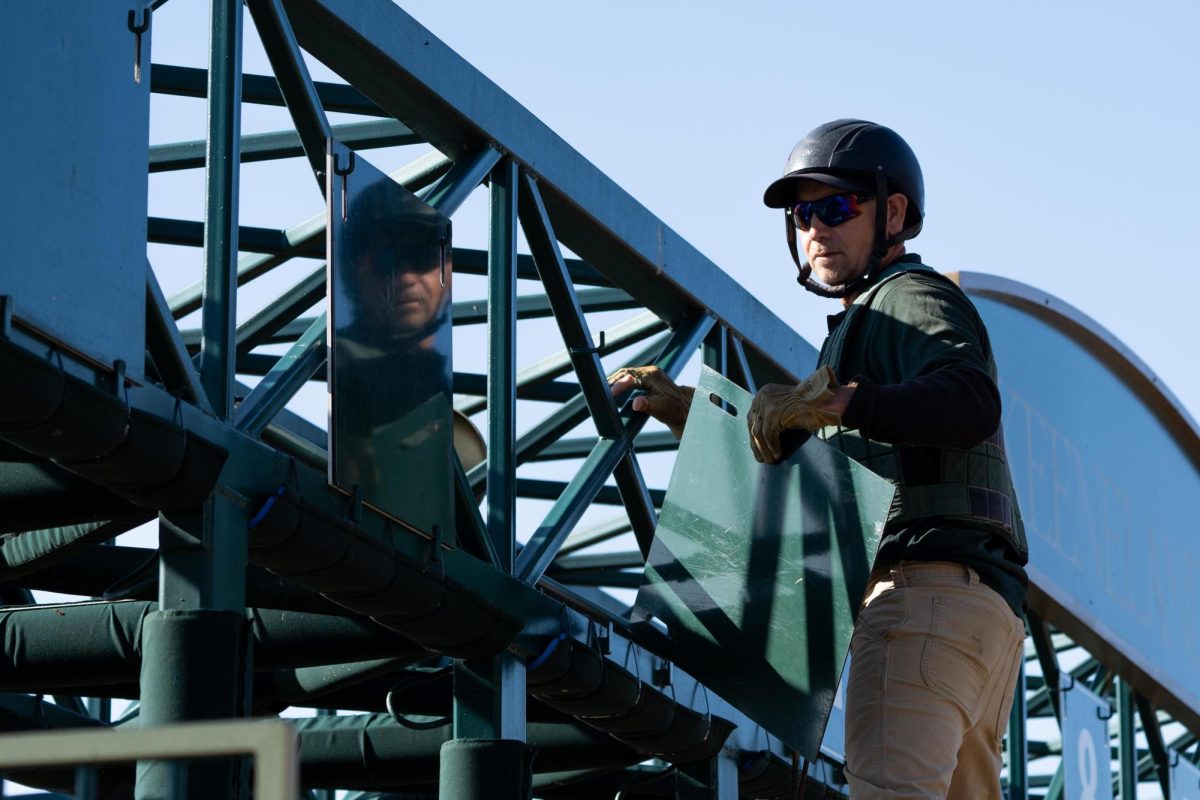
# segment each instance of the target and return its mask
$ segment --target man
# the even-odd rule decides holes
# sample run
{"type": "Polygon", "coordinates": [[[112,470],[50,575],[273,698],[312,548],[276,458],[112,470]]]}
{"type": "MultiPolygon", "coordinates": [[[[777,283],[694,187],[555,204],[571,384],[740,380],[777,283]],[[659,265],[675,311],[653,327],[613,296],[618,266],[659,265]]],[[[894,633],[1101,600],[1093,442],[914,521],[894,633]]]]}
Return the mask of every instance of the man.
{"type": "MultiPolygon", "coordinates": [[[[782,433],[806,428],[897,485],[897,490],[853,636],[846,706],[846,772],[852,798],[1000,798],[1001,746],[1023,650],[1026,544],[1000,436],[1000,400],[987,332],[975,308],[958,287],[905,252],[905,242],[921,232],[925,196],[920,166],[908,145],[889,128],[863,121],[842,119],[817,127],[792,150],[784,176],[766,188],[765,205],[785,209],[788,244],[806,290],[841,301],[842,312],[831,316],[817,371],[796,386],[770,385],[760,388],[748,415],[752,449],[760,462],[775,463],[785,456],[782,433]]],[[[633,407],[657,417],[681,435],[692,393],[652,367],[621,370],[612,377],[614,393],[643,388],[633,407]]]]}

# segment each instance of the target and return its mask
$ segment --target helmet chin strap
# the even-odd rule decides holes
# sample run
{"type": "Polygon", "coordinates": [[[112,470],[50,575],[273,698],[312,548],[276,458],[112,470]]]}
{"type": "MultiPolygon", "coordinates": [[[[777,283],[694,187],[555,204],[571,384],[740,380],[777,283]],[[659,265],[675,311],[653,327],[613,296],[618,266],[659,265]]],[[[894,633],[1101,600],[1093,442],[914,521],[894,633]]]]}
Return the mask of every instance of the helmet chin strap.
{"type": "Polygon", "coordinates": [[[831,286],[820,282],[812,277],[812,266],[800,261],[794,225],[790,213],[785,209],[786,234],[790,253],[799,271],[796,281],[808,291],[821,297],[839,299],[861,292],[870,286],[877,276],[880,266],[890,247],[901,239],[890,240],[886,235],[887,209],[887,182],[882,170],[875,173],[875,192],[876,204],[874,240],[868,263],[861,275],[846,284],[831,286]]]}

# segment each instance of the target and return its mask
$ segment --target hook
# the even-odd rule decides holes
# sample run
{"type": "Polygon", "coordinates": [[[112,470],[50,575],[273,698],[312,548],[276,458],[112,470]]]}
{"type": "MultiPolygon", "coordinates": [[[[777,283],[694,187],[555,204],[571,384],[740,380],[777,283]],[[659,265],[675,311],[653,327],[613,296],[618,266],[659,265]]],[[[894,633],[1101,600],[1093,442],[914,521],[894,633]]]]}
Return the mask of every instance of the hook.
{"type": "Polygon", "coordinates": [[[143,10],[143,21],[139,24],[135,24],[136,14],[132,9],[128,11],[127,25],[131,33],[140,34],[144,33],[149,29],[150,25],[151,11],[147,8],[143,10]]]}
{"type": "Polygon", "coordinates": [[[11,337],[12,327],[13,305],[13,297],[10,295],[0,295],[0,338],[7,339],[11,337]]]}
{"type": "Polygon", "coordinates": [[[601,330],[599,333],[599,345],[595,347],[576,347],[568,348],[569,353],[573,355],[592,355],[590,354],[600,355],[606,346],[605,331],[601,330]]]}
{"type": "Polygon", "coordinates": [[[127,18],[127,27],[135,36],[135,45],[134,80],[137,84],[141,84],[142,39],[142,35],[149,30],[151,22],[151,8],[143,8],[143,14],[141,23],[136,23],[136,15],[134,10],[129,10],[127,18]]]}
{"type": "Polygon", "coordinates": [[[348,151],[348,166],[343,169],[339,164],[339,154],[335,152],[333,158],[333,170],[335,175],[342,177],[341,205],[342,207],[342,219],[344,223],[348,219],[347,197],[347,182],[348,176],[355,170],[355,155],[354,151],[348,151]]]}
{"type": "Polygon", "coordinates": [[[348,165],[344,170],[339,164],[338,154],[334,153],[334,171],[336,175],[345,177],[354,171],[356,164],[355,151],[348,151],[348,165]]]}

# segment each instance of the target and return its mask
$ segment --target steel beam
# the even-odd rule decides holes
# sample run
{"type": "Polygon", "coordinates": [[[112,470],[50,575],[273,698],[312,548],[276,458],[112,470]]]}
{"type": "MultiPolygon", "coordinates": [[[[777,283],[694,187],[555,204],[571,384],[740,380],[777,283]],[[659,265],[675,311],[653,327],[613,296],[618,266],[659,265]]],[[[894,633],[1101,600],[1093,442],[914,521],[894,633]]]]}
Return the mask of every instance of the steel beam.
{"type": "Polygon", "coordinates": [[[500,159],[501,154],[489,146],[484,146],[456,161],[451,169],[423,194],[422,199],[445,216],[450,217],[476,188],[480,185],[500,159]]]}
{"type": "Polygon", "coordinates": [[[1119,800],[1136,800],[1137,792],[1138,776],[1135,709],[1133,689],[1124,678],[1118,678],[1117,683],[1118,747],[1119,771],[1117,779],[1119,800]]]}
{"type": "Polygon", "coordinates": [[[578,302],[557,242],[553,227],[536,184],[526,172],[521,174],[521,222],[553,312],[580,384],[581,392],[586,401],[599,435],[604,438],[614,438],[620,435],[623,427],[582,310],[578,302]]]}
{"type": "MultiPolygon", "coordinates": [[[[329,134],[343,143],[358,150],[418,144],[421,140],[405,126],[392,119],[355,123],[349,123],[332,126],[329,134]]],[[[287,130],[243,135],[240,140],[239,157],[241,163],[253,163],[302,156],[306,155],[305,142],[297,132],[287,130]]],[[[204,167],[205,141],[184,141],[151,146],[149,153],[149,173],[159,173],[204,167]]]]}
{"type": "MultiPolygon", "coordinates": [[[[667,328],[666,323],[649,313],[644,313],[616,325],[607,331],[604,343],[592,340],[600,356],[612,353],[639,342],[667,328]]],[[[517,387],[521,391],[564,375],[572,369],[570,352],[565,349],[518,370],[517,387]]],[[[486,400],[463,403],[455,407],[463,414],[472,415],[486,408],[486,400]]],[[[662,347],[651,347],[638,353],[644,358],[650,358],[652,353],[657,353],[662,347]]]]}
{"type": "Polygon", "coordinates": [[[516,577],[529,584],[535,584],[555,557],[559,548],[575,524],[598,494],[615,467],[628,451],[629,439],[624,436],[616,439],[601,439],[560,495],[517,559],[516,577]]]}
{"type": "Polygon", "coordinates": [[[236,427],[256,437],[295,394],[326,361],[326,312],[322,312],[306,331],[244,400],[237,410],[236,427]]]}
{"type": "Polygon", "coordinates": [[[1025,670],[1025,660],[1022,658],[1014,691],[1014,696],[1009,718],[1006,752],[1009,777],[1008,800],[1028,800],[1028,744],[1025,670]]]}
{"type": "Polygon", "coordinates": [[[486,465],[486,489],[488,500],[487,530],[499,562],[498,567],[506,572],[513,572],[516,545],[515,440],[517,382],[516,375],[516,327],[517,304],[516,286],[517,230],[517,166],[506,159],[493,168],[491,178],[490,235],[488,281],[488,366],[487,385],[489,450],[486,465]]]}
{"type": "Polygon", "coordinates": [[[286,15],[278,0],[249,0],[248,7],[284,99],[313,172],[320,186],[324,187],[325,153],[327,143],[333,133],[286,15]]]}
{"type": "MultiPolygon", "coordinates": [[[[203,69],[154,63],[150,72],[152,93],[197,98],[206,98],[208,94],[208,72],[203,69]]],[[[317,82],[314,87],[322,105],[327,111],[376,116],[388,116],[375,103],[364,96],[355,87],[344,84],[317,82]]],[[[274,75],[243,74],[242,93],[244,102],[263,105],[284,106],[285,100],[274,75]]]]}

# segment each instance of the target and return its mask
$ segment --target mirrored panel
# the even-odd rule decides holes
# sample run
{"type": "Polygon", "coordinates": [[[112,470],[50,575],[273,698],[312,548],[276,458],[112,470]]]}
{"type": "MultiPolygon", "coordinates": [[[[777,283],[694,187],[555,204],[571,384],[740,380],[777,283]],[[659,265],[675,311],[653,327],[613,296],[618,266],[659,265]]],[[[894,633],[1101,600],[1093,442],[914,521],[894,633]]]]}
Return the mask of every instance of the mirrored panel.
{"type": "Polygon", "coordinates": [[[394,518],[428,534],[452,530],[451,221],[344,146],[333,143],[327,168],[329,300],[330,481],[333,485],[394,518]]]}

